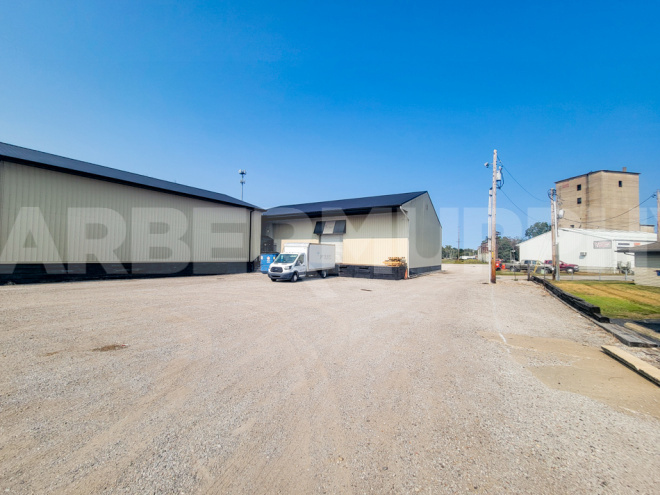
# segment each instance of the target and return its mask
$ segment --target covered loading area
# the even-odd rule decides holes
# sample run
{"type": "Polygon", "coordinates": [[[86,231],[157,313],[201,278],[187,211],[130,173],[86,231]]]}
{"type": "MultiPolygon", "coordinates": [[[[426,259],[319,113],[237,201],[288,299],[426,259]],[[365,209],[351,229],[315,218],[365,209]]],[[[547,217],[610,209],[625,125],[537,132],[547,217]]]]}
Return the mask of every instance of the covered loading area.
{"type": "Polygon", "coordinates": [[[409,274],[413,275],[442,268],[442,227],[428,192],[416,192],[274,207],[264,212],[262,226],[262,253],[282,251],[288,242],[326,243],[335,245],[336,261],[340,275],[392,278],[395,271],[384,263],[390,258],[405,258],[409,274]]]}
{"type": "Polygon", "coordinates": [[[50,280],[123,277],[219,274],[251,271],[258,256],[262,209],[229,196],[7,144],[0,143],[0,282],[29,282],[50,280]]]}

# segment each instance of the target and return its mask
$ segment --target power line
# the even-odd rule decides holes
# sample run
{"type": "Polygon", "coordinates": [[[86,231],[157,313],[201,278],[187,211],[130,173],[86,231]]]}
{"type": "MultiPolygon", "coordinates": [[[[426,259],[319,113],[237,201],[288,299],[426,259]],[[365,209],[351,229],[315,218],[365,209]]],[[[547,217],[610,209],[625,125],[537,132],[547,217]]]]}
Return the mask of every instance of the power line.
{"type": "MultiPolygon", "coordinates": [[[[545,202],[546,200],[541,199],[536,196],[528,191],[514,176],[508,168],[505,168],[505,169],[514,181],[529,195],[533,198],[541,202],[545,202]]],[[[498,158],[499,163],[504,167],[503,162],[499,159],[498,158]]]]}
{"type": "Polygon", "coordinates": [[[575,222],[578,222],[582,224],[591,224],[596,223],[605,222],[609,220],[615,219],[626,214],[635,209],[638,208],[651,199],[655,197],[655,194],[653,194],[636,206],[618,215],[608,218],[599,220],[595,220],[584,222],[581,220],[577,220],[564,217],[567,220],[575,222]]]}
{"type": "Polygon", "coordinates": [[[532,217],[513,202],[509,196],[501,189],[500,192],[508,199],[510,203],[522,213],[529,219],[533,220],[536,222],[544,222],[544,221],[536,219],[537,218],[532,217]]]}

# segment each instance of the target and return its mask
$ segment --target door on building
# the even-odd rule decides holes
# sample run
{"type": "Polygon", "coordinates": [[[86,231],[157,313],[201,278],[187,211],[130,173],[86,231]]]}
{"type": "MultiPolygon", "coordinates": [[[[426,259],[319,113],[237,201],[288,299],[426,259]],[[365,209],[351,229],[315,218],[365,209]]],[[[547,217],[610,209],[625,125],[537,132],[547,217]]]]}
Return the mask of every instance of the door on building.
{"type": "Polygon", "coordinates": [[[335,263],[339,264],[343,262],[343,235],[339,234],[335,234],[333,235],[329,234],[325,234],[320,236],[320,243],[325,244],[331,244],[335,246],[335,263]]]}

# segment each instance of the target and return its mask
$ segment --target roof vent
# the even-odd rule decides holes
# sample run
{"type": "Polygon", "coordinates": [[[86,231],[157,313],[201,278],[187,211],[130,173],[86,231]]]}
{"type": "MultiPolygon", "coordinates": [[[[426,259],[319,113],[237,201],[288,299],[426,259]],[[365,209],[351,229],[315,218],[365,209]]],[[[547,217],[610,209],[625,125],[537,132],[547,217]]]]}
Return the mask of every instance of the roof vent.
{"type": "Polygon", "coordinates": [[[623,172],[627,172],[627,167],[623,167],[623,172]]]}

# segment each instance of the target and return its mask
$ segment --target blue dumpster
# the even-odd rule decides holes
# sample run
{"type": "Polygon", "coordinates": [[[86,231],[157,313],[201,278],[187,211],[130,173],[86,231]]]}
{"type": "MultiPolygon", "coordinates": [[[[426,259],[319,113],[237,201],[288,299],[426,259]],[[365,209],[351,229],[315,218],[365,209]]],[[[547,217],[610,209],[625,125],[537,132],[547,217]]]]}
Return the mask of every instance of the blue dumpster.
{"type": "Polygon", "coordinates": [[[268,270],[270,266],[278,255],[280,253],[268,253],[266,254],[261,254],[260,260],[261,262],[261,272],[265,274],[268,273],[268,270]]]}

